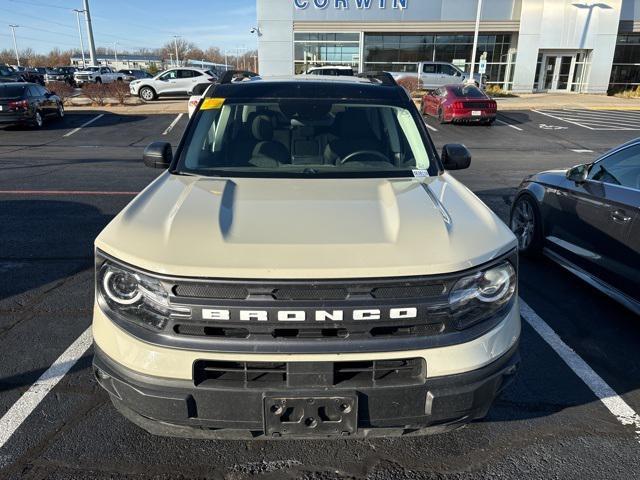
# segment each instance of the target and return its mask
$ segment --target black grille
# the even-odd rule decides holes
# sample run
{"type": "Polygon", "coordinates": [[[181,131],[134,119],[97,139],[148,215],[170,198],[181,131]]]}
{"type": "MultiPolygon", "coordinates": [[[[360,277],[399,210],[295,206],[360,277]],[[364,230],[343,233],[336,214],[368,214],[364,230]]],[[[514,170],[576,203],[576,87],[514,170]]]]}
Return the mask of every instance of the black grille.
{"type": "Polygon", "coordinates": [[[201,387],[258,388],[295,388],[303,385],[307,387],[331,387],[356,388],[419,385],[424,383],[426,378],[426,364],[423,358],[412,358],[408,359],[344,362],[238,362],[199,360],[194,363],[194,384],[201,387]]]}
{"type": "Polygon", "coordinates": [[[485,102],[463,102],[464,104],[464,108],[473,109],[487,109],[492,108],[493,105],[489,103],[485,102]]]}
{"type": "Polygon", "coordinates": [[[286,384],[287,374],[287,364],[275,362],[239,362],[217,361],[196,361],[194,365],[194,381],[196,386],[202,385],[208,382],[214,383],[218,386],[228,385],[229,386],[249,388],[247,387],[261,388],[272,386],[280,386],[286,384]]]}
{"type": "Polygon", "coordinates": [[[247,289],[239,285],[220,284],[212,283],[204,283],[200,284],[181,284],[174,287],[175,296],[184,297],[204,298],[219,299],[235,299],[239,300],[246,299],[249,293],[247,289]]]}
{"type": "Polygon", "coordinates": [[[329,289],[325,288],[303,287],[289,287],[276,289],[273,293],[273,297],[277,300],[343,300],[347,298],[348,294],[348,290],[345,288],[333,288],[329,289]]]}
{"type": "Polygon", "coordinates": [[[369,361],[343,362],[336,362],[334,365],[334,386],[376,386],[399,385],[407,385],[423,383],[426,372],[425,361],[421,358],[411,358],[413,359],[369,361]]]}
{"type": "Polygon", "coordinates": [[[444,294],[446,290],[446,286],[443,284],[426,284],[426,285],[381,287],[382,288],[376,288],[371,292],[373,297],[379,299],[397,299],[420,298],[426,298],[439,296],[444,294]]]}

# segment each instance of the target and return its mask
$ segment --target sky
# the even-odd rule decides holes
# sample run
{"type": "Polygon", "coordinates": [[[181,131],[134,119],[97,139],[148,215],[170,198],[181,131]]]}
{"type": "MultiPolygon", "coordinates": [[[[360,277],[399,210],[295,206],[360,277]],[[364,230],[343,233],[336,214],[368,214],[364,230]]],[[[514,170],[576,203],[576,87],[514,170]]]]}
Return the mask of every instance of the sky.
{"type": "MultiPolygon", "coordinates": [[[[172,35],[179,35],[203,49],[214,46],[230,50],[230,55],[237,48],[255,49],[257,44],[255,37],[248,32],[256,23],[256,0],[89,0],[96,46],[111,48],[116,41],[120,50],[134,51],[140,48],[157,48],[172,40],[172,35]]],[[[82,9],[83,0],[0,0],[0,50],[13,47],[9,24],[17,24],[16,35],[19,49],[31,48],[38,53],[45,53],[56,46],[63,50],[80,49],[75,9],[82,9]]],[[[86,30],[83,22],[82,26],[86,44],[86,30]]]]}

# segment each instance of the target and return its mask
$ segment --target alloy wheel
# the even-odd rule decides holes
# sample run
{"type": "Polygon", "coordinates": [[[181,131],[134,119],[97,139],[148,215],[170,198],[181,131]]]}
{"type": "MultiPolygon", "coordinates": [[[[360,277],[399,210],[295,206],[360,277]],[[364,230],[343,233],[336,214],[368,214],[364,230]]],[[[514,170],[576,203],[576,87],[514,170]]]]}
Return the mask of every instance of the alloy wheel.
{"type": "Polygon", "coordinates": [[[517,238],[520,251],[526,250],[530,247],[533,241],[535,230],[535,217],[533,208],[529,201],[523,199],[519,201],[514,210],[511,222],[511,228],[517,238]]]}

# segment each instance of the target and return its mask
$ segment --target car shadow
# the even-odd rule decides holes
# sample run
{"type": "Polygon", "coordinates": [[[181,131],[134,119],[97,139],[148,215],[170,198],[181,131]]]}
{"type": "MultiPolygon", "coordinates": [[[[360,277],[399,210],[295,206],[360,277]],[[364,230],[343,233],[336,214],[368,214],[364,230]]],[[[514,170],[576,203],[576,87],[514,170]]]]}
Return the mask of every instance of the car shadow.
{"type": "Polygon", "coordinates": [[[149,115],[125,115],[117,114],[104,110],[91,110],[89,111],[75,111],[67,112],[63,119],[59,119],[51,117],[45,119],[44,127],[38,128],[22,125],[10,125],[4,127],[0,126],[0,131],[4,130],[8,132],[41,132],[63,130],[68,130],[80,127],[85,123],[98,115],[103,114],[104,116],[95,122],[82,128],[88,130],[92,128],[114,126],[120,124],[127,124],[140,122],[149,118],[149,115]]]}
{"type": "Polygon", "coordinates": [[[73,201],[51,200],[0,200],[0,300],[19,295],[71,276],[92,267],[93,263],[93,243],[99,233],[114,216],[102,214],[100,209],[90,204],[73,201]]]}

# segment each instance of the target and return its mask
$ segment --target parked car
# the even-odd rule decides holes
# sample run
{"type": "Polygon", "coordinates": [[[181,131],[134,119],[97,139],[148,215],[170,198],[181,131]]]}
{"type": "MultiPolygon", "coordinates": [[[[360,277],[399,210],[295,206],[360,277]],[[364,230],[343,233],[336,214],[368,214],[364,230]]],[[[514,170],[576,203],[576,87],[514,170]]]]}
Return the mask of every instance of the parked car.
{"type": "Polygon", "coordinates": [[[141,79],[152,78],[152,75],[145,71],[137,69],[122,69],[117,72],[122,74],[124,82],[129,82],[133,81],[137,79],[141,79]]]}
{"type": "Polygon", "coordinates": [[[444,86],[428,92],[423,98],[422,105],[423,114],[437,117],[440,123],[463,122],[477,122],[488,125],[494,124],[497,113],[497,102],[474,85],[457,84],[444,86]]]}
{"type": "Polygon", "coordinates": [[[520,252],[524,255],[535,256],[543,253],[577,276],[638,314],[640,308],[640,138],[607,153],[594,162],[569,169],[543,172],[525,179],[518,190],[511,212],[511,227],[518,239],[520,252]]]}
{"type": "Polygon", "coordinates": [[[190,97],[188,103],[188,113],[189,117],[192,117],[196,110],[203,96],[208,88],[212,86],[212,83],[202,83],[194,86],[192,90],[189,93],[190,97]]]}
{"type": "Polygon", "coordinates": [[[152,143],[144,150],[144,163],[163,172],[113,220],[95,239],[94,373],[121,414],[151,433],[209,438],[367,438],[372,436],[436,433],[482,418],[517,371],[521,327],[517,289],[517,242],[512,232],[493,212],[447,171],[468,168],[472,157],[463,145],[446,145],[439,157],[419,111],[406,93],[388,74],[362,78],[299,76],[233,82],[227,75],[207,91],[174,154],[169,142],[152,143]]]}
{"type": "Polygon", "coordinates": [[[55,117],[62,119],[65,114],[64,107],[60,98],[39,84],[20,82],[18,83],[8,83],[0,84],[0,125],[29,125],[38,128],[42,127],[47,117],[55,117]]]}
{"type": "Polygon", "coordinates": [[[152,78],[135,80],[130,83],[130,91],[132,95],[137,96],[146,101],[151,101],[160,96],[167,95],[188,95],[195,85],[205,82],[215,83],[218,78],[212,71],[185,67],[183,68],[174,68],[163,72],[152,78]]]}
{"type": "Polygon", "coordinates": [[[390,72],[396,80],[417,78],[422,87],[429,90],[452,84],[476,83],[476,85],[485,84],[484,77],[476,72],[473,81],[470,81],[470,74],[463,71],[451,63],[443,62],[434,62],[428,61],[426,62],[418,62],[415,66],[411,65],[411,71],[397,72],[390,72]]]}
{"type": "Polygon", "coordinates": [[[39,71],[35,68],[30,67],[26,67],[21,73],[22,78],[25,82],[32,83],[36,83],[42,86],[45,86],[45,81],[44,74],[39,71]]]}
{"type": "Polygon", "coordinates": [[[77,70],[75,67],[56,67],[51,69],[47,69],[47,73],[45,76],[45,80],[48,84],[48,82],[64,82],[70,85],[75,85],[74,74],[77,70]]]}
{"type": "Polygon", "coordinates": [[[352,67],[348,66],[322,66],[318,67],[312,67],[308,69],[305,73],[305,75],[335,76],[354,76],[354,71],[352,67]]]}
{"type": "Polygon", "coordinates": [[[124,80],[123,74],[116,72],[109,67],[104,67],[92,66],[74,73],[74,80],[78,86],[80,86],[91,83],[98,84],[107,84],[124,80]]]}
{"type": "Polygon", "coordinates": [[[11,66],[5,65],[0,64],[0,83],[9,82],[19,82],[23,80],[22,75],[18,72],[15,71],[11,66]]]}

